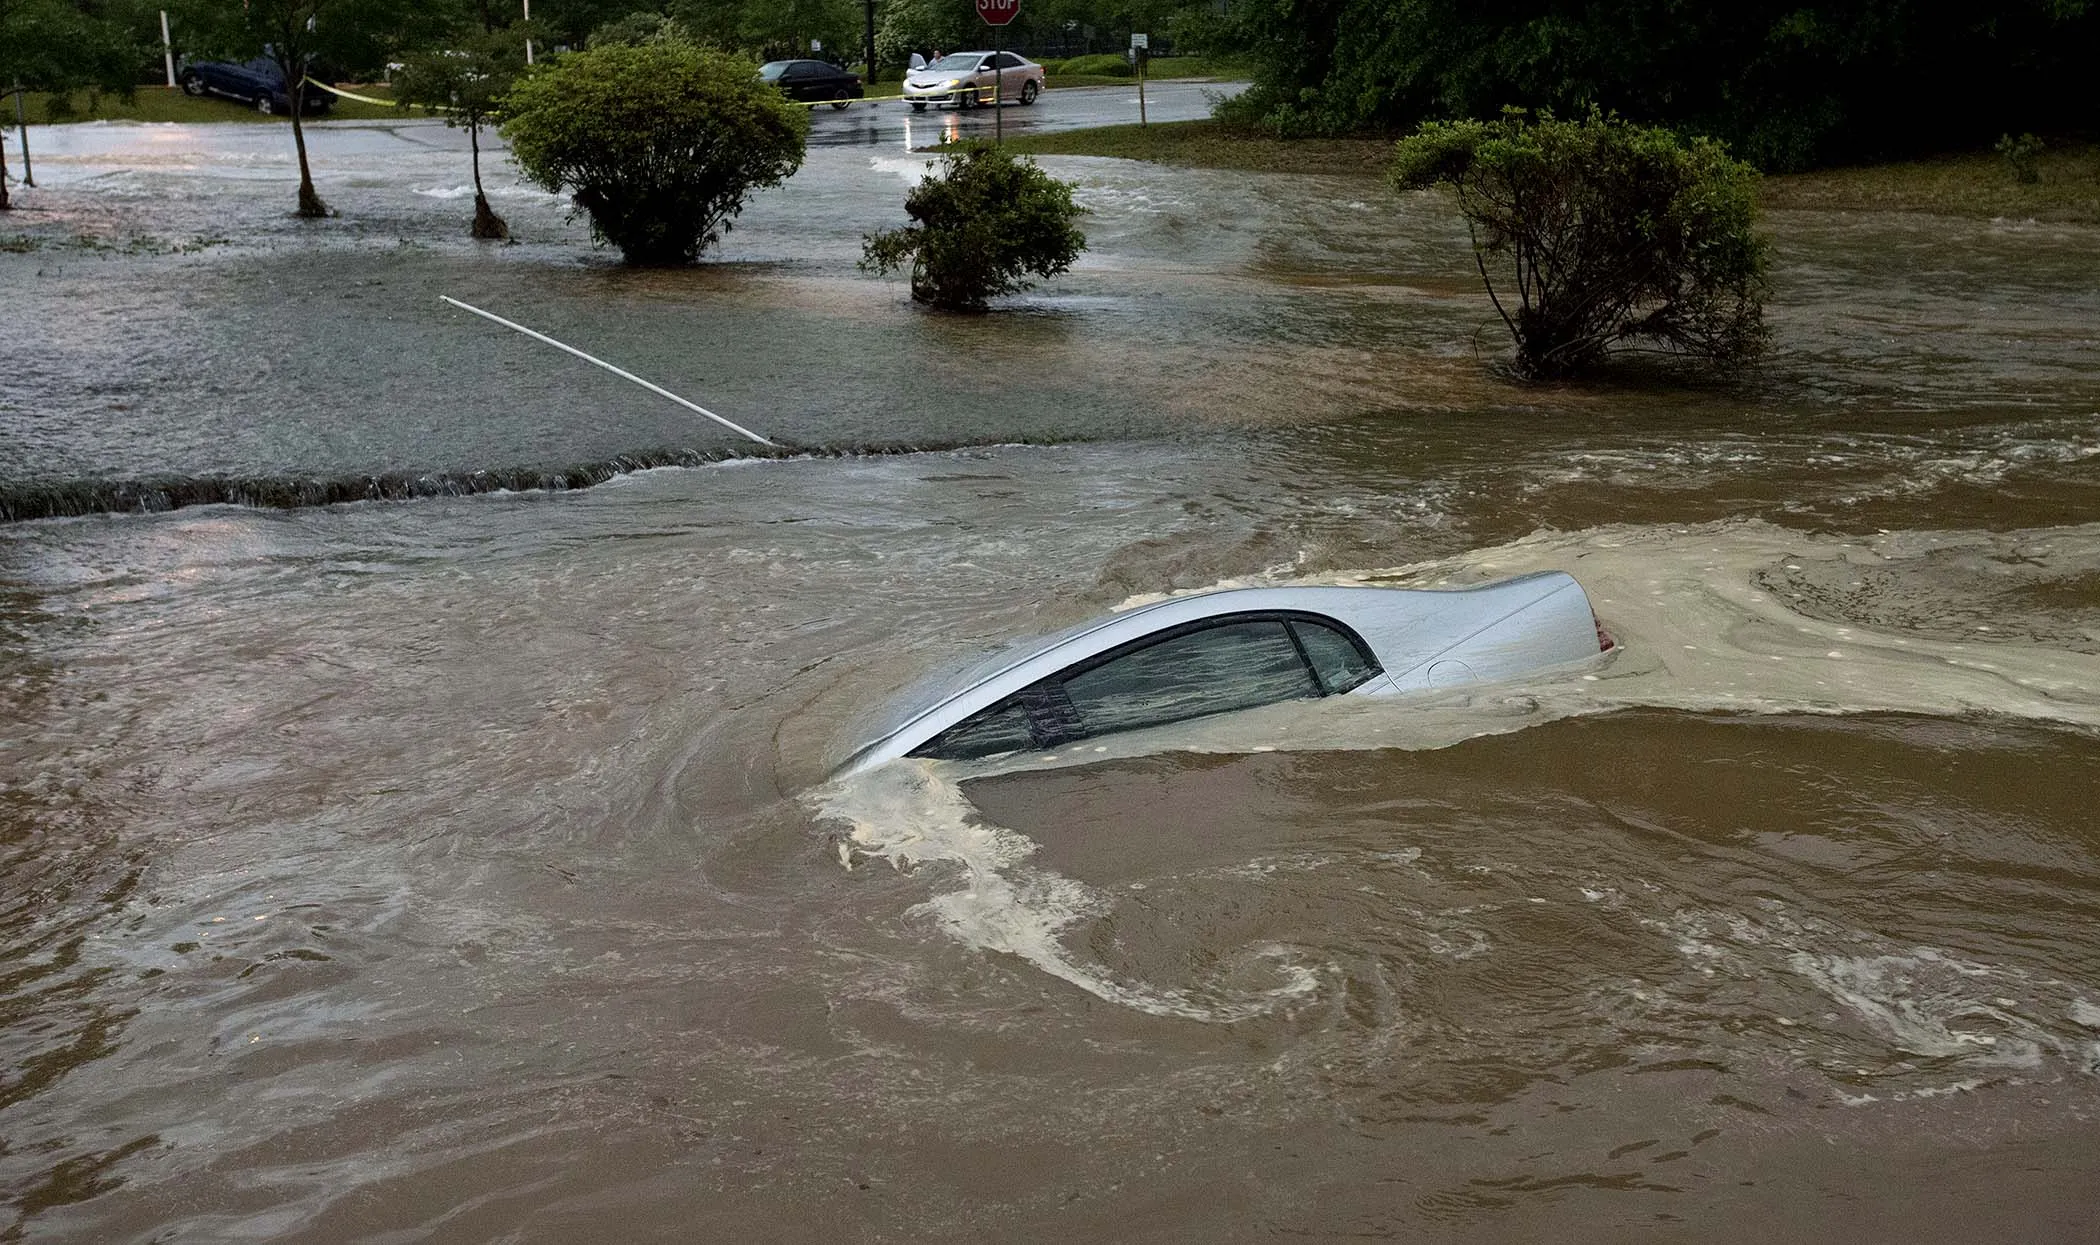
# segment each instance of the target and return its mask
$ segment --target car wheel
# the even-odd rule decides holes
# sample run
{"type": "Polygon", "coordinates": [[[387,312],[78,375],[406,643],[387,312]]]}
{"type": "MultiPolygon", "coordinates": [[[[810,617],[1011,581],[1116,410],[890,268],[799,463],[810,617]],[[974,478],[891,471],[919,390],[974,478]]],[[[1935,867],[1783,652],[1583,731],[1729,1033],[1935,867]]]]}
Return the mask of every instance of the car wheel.
{"type": "Polygon", "coordinates": [[[203,80],[196,74],[191,72],[182,75],[179,80],[180,89],[186,94],[195,97],[202,97],[208,92],[203,80]]]}
{"type": "Polygon", "coordinates": [[[1033,79],[1025,81],[1020,93],[1019,102],[1024,106],[1032,105],[1038,97],[1039,91],[1038,83],[1033,79]]]}
{"type": "Polygon", "coordinates": [[[841,87],[834,90],[831,100],[832,106],[837,110],[845,110],[851,102],[851,97],[846,88],[841,87]]]}
{"type": "Polygon", "coordinates": [[[928,106],[924,101],[918,100],[913,100],[909,102],[912,110],[916,112],[924,112],[928,106]]]}
{"type": "Polygon", "coordinates": [[[257,112],[266,115],[273,115],[277,111],[270,96],[265,95],[257,98],[255,105],[257,112]]]}

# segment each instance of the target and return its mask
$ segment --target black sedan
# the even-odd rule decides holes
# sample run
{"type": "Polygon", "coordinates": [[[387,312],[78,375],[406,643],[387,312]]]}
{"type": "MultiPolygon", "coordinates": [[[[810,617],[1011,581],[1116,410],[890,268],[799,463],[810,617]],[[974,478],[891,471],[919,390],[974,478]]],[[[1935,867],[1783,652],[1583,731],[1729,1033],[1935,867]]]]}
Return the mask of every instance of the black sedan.
{"type": "Polygon", "coordinates": [[[859,76],[822,61],[799,59],[768,62],[760,68],[760,78],[777,86],[791,99],[806,102],[831,102],[836,109],[844,109],[852,99],[864,98],[864,89],[859,76]]]}
{"type": "MultiPolygon", "coordinates": [[[[260,57],[241,63],[202,61],[188,63],[178,76],[178,84],[185,93],[198,97],[214,95],[251,105],[263,114],[290,114],[291,102],[280,67],[271,58],[260,57]]],[[[304,87],[301,111],[306,115],[325,113],[332,106],[333,97],[320,87],[307,82],[304,87]]]]}

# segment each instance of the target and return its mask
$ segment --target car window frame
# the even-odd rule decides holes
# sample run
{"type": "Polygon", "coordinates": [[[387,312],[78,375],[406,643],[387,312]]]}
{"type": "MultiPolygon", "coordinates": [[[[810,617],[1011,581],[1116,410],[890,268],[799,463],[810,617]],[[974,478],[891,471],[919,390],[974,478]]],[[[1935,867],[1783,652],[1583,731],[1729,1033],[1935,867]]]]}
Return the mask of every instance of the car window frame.
{"type": "Polygon", "coordinates": [[[1064,680],[1082,675],[1150,648],[1194,634],[1230,626],[1269,621],[1279,621],[1316,695],[1291,699],[1323,699],[1355,690],[1384,673],[1383,664],[1358,632],[1337,618],[1314,611],[1283,609],[1233,612],[1193,620],[1152,632],[1067,665],[949,725],[910,751],[909,756],[934,755],[930,750],[964,726],[1019,704],[1024,708],[1034,749],[1050,749],[1081,740],[1214,716],[1210,713],[1086,735],[1079,713],[1063,689],[1064,680]],[[1355,650],[1364,664],[1364,676],[1343,687],[1332,687],[1291,624],[1295,622],[1323,627],[1343,637],[1355,650]]]}

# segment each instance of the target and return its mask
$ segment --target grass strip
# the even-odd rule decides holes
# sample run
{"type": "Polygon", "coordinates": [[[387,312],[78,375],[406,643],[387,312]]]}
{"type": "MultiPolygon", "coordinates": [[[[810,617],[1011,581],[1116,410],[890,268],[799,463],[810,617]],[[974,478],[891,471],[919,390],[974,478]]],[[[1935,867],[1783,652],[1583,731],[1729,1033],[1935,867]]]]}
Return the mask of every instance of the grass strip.
{"type": "Polygon", "coordinates": [[[1380,139],[1280,140],[1234,132],[1213,119],[1145,125],[1123,125],[1054,133],[1007,137],[1004,145],[1020,154],[1099,156],[1150,161],[1170,165],[1252,172],[1378,176],[1391,157],[1392,143],[1380,139]]]}
{"type": "MultiPolygon", "coordinates": [[[[175,88],[141,85],[129,100],[111,93],[76,93],[67,105],[54,106],[52,95],[27,91],[24,97],[25,111],[33,125],[103,120],[144,122],[205,123],[215,122],[288,123],[288,116],[262,114],[252,107],[217,97],[192,97],[175,88]]],[[[405,116],[424,116],[423,111],[338,98],[327,113],[306,116],[306,121],[339,120],[398,120],[405,116]]],[[[344,87],[383,100],[391,95],[391,86],[381,84],[344,87]]],[[[10,103],[5,120],[13,121],[10,103]]]]}

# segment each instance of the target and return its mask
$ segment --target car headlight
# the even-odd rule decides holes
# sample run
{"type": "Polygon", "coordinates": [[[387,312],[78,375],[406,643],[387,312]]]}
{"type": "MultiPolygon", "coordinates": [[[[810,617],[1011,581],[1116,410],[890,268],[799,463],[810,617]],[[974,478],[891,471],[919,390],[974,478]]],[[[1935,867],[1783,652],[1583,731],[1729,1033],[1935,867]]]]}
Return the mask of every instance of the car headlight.
{"type": "Polygon", "coordinates": [[[954,88],[961,85],[961,80],[956,78],[952,78],[947,80],[944,84],[945,88],[954,88]]]}

